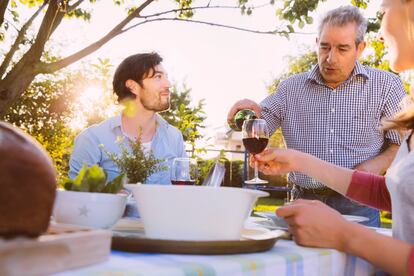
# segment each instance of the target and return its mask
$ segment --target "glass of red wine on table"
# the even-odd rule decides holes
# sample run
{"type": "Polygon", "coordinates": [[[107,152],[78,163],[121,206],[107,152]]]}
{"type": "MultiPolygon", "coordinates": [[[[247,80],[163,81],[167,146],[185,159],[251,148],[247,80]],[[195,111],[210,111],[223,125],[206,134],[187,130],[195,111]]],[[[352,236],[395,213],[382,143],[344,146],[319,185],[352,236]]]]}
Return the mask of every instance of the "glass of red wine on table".
{"type": "MultiPolygon", "coordinates": [[[[243,124],[242,131],[242,136],[243,144],[246,150],[251,154],[256,154],[260,153],[265,149],[267,145],[269,140],[269,136],[266,121],[262,119],[252,119],[248,120],[245,120],[243,124]]],[[[254,178],[250,180],[245,181],[245,184],[258,186],[256,185],[264,185],[268,183],[268,181],[259,178],[258,173],[258,167],[256,161],[254,168],[254,178]]]]}
{"type": "Polygon", "coordinates": [[[195,159],[182,157],[183,158],[175,158],[172,163],[171,170],[171,183],[174,185],[195,185],[198,175],[197,162],[195,159]]]}

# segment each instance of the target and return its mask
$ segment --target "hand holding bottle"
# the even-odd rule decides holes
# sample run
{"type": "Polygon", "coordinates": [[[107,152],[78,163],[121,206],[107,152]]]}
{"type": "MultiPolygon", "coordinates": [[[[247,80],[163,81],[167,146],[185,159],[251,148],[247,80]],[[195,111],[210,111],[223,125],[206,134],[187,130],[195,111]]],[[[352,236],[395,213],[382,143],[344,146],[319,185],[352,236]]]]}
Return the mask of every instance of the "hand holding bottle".
{"type": "MultiPolygon", "coordinates": [[[[238,101],[233,105],[228,113],[227,120],[228,123],[231,128],[237,131],[241,131],[242,124],[245,119],[253,119],[250,113],[249,118],[245,118],[240,122],[240,129],[235,122],[236,117],[235,119],[237,113],[241,111],[246,109],[252,111],[256,118],[259,118],[261,114],[261,109],[259,105],[255,102],[249,99],[244,99],[238,101]]],[[[244,117],[248,114],[245,114],[244,117]]]]}

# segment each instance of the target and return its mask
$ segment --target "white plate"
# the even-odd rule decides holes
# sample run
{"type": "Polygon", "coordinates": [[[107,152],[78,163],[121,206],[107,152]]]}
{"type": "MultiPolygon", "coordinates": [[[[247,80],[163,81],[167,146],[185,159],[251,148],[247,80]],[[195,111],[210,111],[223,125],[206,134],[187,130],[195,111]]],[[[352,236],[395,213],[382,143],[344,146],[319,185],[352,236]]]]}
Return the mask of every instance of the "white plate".
{"type": "MultiPolygon", "coordinates": [[[[259,221],[268,221],[268,219],[262,218],[249,218],[246,222],[245,227],[242,229],[241,234],[242,239],[259,240],[264,240],[274,238],[286,238],[288,237],[286,232],[279,229],[270,229],[266,227],[261,227],[256,223],[259,221]]],[[[136,237],[140,237],[145,238],[145,234],[144,227],[142,220],[138,219],[122,218],[111,229],[116,237],[127,237],[132,235],[136,237]]]]}
{"type": "Polygon", "coordinates": [[[255,215],[268,219],[267,221],[263,221],[255,222],[258,224],[264,227],[266,227],[270,229],[280,229],[287,230],[288,226],[283,218],[277,216],[274,211],[272,212],[255,212],[255,215]]]}
{"type": "Polygon", "coordinates": [[[342,215],[343,217],[349,221],[354,222],[360,223],[361,222],[368,221],[369,219],[369,218],[361,216],[347,215],[342,215]]]}
{"type": "MultiPolygon", "coordinates": [[[[284,220],[283,218],[277,216],[274,211],[269,211],[271,212],[255,212],[255,215],[265,218],[266,218],[270,221],[261,221],[255,222],[258,224],[262,226],[266,227],[270,229],[281,229],[286,230],[288,226],[284,220]]],[[[360,216],[346,215],[342,215],[345,219],[349,221],[358,223],[363,222],[368,220],[368,218],[366,217],[360,216]]]]}

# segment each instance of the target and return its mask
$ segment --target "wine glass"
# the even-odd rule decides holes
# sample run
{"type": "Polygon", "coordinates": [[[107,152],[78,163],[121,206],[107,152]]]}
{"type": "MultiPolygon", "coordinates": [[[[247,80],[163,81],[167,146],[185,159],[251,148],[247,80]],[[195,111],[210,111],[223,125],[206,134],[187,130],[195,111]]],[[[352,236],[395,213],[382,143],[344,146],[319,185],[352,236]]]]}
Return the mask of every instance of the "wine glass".
{"type": "MultiPolygon", "coordinates": [[[[242,138],[245,149],[251,154],[257,154],[262,152],[266,147],[268,143],[269,137],[266,121],[262,119],[252,119],[248,120],[245,120],[243,124],[242,131],[242,138]]],[[[258,175],[258,169],[257,162],[255,162],[254,171],[254,178],[250,180],[245,181],[246,184],[253,184],[255,185],[260,184],[264,184],[268,183],[268,181],[260,179],[258,175]]]]}
{"type": "Polygon", "coordinates": [[[197,163],[195,159],[183,157],[179,157],[181,158],[175,158],[172,163],[171,172],[171,183],[174,185],[195,185],[198,175],[197,163]]]}

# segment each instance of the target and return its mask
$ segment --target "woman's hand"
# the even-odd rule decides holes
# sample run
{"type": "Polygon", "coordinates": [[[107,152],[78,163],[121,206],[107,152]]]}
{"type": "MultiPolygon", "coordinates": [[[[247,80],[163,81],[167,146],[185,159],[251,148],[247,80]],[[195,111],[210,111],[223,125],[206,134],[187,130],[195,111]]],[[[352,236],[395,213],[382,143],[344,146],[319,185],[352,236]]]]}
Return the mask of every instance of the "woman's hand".
{"type": "Polygon", "coordinates": [[[276,214],[281,217],[283,217],[289,226],[289,231],[293,236],[296,243],[300,245],[315,247],[334,248],[343,251],[348,239],[350,238],[351,232],[347,230],[354,225],[343,218],[340,213],[317,200],[305,200],[299,199],[288,205],[281,207],[276,210],[276,214]]]}
{"type": "Polygon", "coordinates": [[[263,173],[268,175],[275,174],[283,174],[300,169],[300,156],[305,155],[302,153],[294,150],[286,149],[270,149],[265,149],[262,153],[258,154],[252,156],[250,160],[250,164],[253,168],[255,162],[257,162],[259,171],[263,173]]]}

